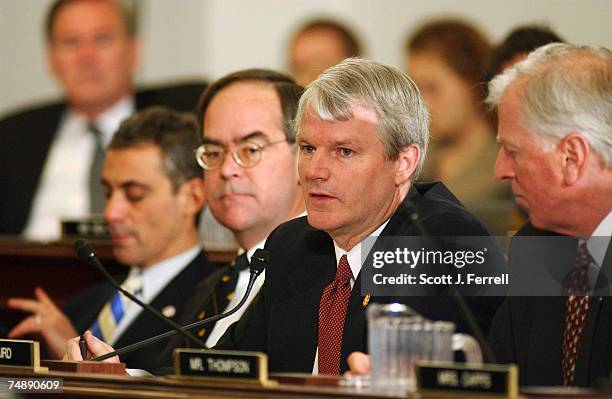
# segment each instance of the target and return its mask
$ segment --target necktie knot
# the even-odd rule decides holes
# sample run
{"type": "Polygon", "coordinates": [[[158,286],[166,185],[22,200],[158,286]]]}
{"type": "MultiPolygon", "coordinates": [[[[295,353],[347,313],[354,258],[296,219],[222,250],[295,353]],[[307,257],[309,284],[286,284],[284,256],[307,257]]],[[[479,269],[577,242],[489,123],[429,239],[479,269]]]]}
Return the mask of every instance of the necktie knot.
{"type": "Polygon", "coordinates": [[[138,269],[138,271],[131,273],[126,280],[122,285],[123,288],[132,294],[136,296],[142,295],[143,289],[143,282],[142,271],[138,269]]]}
{"type": "Polygon", "coordinates": [[[349,284],[352,277],[352,272],[346,255],[343,255],[340,259],[337,269],[336,275],[336,279],[339,284],[349,284]]]}
{"type": "Polygon", "coordinates": [[[246,252],[244,252],[244,253],[237,257],[234,262],[234,265],[238,271],[240,271],[245,270],[249,268],[249,263],[248,258],[246,252]]]}

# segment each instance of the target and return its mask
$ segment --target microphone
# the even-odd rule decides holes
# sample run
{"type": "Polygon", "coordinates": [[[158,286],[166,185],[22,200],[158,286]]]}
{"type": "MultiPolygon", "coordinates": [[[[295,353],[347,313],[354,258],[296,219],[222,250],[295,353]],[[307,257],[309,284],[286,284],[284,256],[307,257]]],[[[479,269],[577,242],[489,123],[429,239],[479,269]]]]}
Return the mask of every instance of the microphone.
{"type": "Polygon", "coordinates": [[[205,347],[206,344],[189,332],[184,330],[181,326],[163,315],[157,310],[151,306],[143,302],[138,298],[122,287],[115,280],[97,258],[93,246],[86,240],[80,239],[75,242],[74,247],[75,252],[78,258],[96,267],[117,290],[144,309],[152,314],[159,319],[170,326],[179,333],[189,340],[201,347],[205,347]]]}
{"type": "MultiPolygon", "coordinates": [[[[250,277],[246,291],[240,302],[232,309],[224,313],[220,314],[183,326],[182,330],[190,330],[206,324],[214,322],[227,317],[233,314],[243,306],[249,296],[255,281],[260,274],[264,271],[269,262],[269,251],[262,249],[257,249],[251,258],[250,269],[250,277]]],[[[170,337],[176,334],[178,330],[172,330],[130,345],[124,347],[92,359],[94,361],[101,361],[119,355],[123,355],[133,351],[170,337]]]]}
{"type": "MultiPolygon", "coordinates": [[[[447,284],[450,290],[454,299],[458,306],[462,316],[475,336],[481,347],[484,354],[484,358],[493,363],[497,363],[497,358],[479,326],[472,311],[468,306],[464,298],[453,284],[447,284]]],[[[420,221],[417,208],[411,201],[405,201],[410,212],[409,218],[415,225],[420,235],[426,239],[431,241],[432,239],[420,221]]],[[[450,269],[450,266],[446,266],[450,269]]]]}

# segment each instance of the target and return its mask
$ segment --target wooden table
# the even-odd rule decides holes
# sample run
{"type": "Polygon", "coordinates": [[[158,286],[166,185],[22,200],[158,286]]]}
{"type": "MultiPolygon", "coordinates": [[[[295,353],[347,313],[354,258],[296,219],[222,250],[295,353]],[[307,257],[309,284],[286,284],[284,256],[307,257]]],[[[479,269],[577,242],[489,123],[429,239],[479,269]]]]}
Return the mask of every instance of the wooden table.
{"type": "MultiPolygon", "coordinates": [[[[443,398],[473,398],[473,395],[463,394],[437,395],[433,396],[414,394],[402,396],[369,392],[365,389],[337,386],[338,384],[330,384],[330,379],[326,378],[319,382],[312,376],[293,377],[282,376],[277,386],[264,387],[234,382],[208,382],[191,379],[179,379],[175,377],[138,377],[68,373],[64,372],[34,373],[30,371],[13,369],[9,370],[0,368],[0,377],[43,378],[61,378],[63,382],[63,395],[37,394],[28,394],[19,397],[34,398],[48,397],[79,398],[181,398],[187,399],[196,398],[218,399],[237,398],[280,399],[308,398],[313,399],[351,398],[365,399],[402,398],[420,398],[424,399],[443,398]]],[[[564,398],[603,399],[607,396],[588,390],[582,390],[571,396],[563,396],[564,398]]],[[[542,394],[532,395],[521,392],[520,399],[559,398],[554,394],[542,394]]],[[[485,395],[477,397],[481,399],[494,398],[485,395]]],[[[269,378],[275,380],[274,374],[269,378]]]]}
{"type": "MultiPolygon", "coordinates": [[[[194,398],[222,399],[233,398],[287,399],[300,398],[322,399],[343,398],[397,398],[402,396],[387,395],[379,394],[347,387],[330,386],[326,383],[319,385],[309,378],[310,384],[303,385],[304,379],[296,378],[297,384],[287,383],[287,379],[276,386],[264,387],[234,382],[206,382],[193,379],[181,379],[174,377],[137,377],[53,372],[42,374],[35,374],[31,372],[14,370],[7,372],[0,369],[0,376],[8,377],[37,378],[63,378],[63,398],[194,398]]],[[[41,398],[41,393],[33,393],[22,396],[29,398],[41,398]]],[[[404,397],[419,398],[418,394],[404,397]]]]}
{"type": "MultiPolygon", "coordinates": [[[[74,242],[78,239],[65,239],[55,242],[46,243],[26,241],[18,237],[0,235],[0,337],[3,333],[2,328],[8,329],[27,314],[6,309],[5,304],[7,299],[11,297],[32,297],[34,288],[38,286],[43,287],[60,307],[70,298],[78,292],[103,280],[101,273],[93,267],[77,258],[73,250],[74,242]]],[[[90,240],[96,251],[97,256],[113,275],[119,272],[125,267],[113,260],[112,246],[109,241],[102,241],[90,240]]],[[[209,260],[217,262],[230,262],[234,257],[236,253],[218,252],[209,252],[209,260]]]]}

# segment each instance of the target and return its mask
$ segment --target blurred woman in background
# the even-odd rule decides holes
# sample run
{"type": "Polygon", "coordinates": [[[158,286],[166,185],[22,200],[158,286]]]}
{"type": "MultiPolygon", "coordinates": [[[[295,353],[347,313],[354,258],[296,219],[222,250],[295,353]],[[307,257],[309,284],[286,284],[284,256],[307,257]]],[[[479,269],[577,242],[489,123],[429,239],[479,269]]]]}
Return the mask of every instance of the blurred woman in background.
{"type": "Polygon", "coordinates": [[[449,19],[427,23],[409,37],[406,44],[406,59],[407,71],[417,84],[427,104],[431,122],[431,145],[421,180],[442,180],[469,210],[474,213],[495,233],[504,234],[510,227],[510,214],[512,206],[510,189],[506,183],[496,182],[493,171],[498,148],[495,137],[495,130],[488,119],[483,101],[483,88],[482,79],[491,55],[491,45],[479,30],[463,21],[449,19]]]}

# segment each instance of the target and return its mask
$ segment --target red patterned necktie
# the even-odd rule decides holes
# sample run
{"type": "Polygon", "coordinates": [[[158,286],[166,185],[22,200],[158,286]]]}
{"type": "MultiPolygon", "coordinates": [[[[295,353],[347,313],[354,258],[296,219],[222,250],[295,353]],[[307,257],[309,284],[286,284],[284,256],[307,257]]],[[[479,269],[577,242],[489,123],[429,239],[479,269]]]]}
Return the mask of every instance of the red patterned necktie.
{"type": "Polygon", "coordinates": [[[569,290],[565,305],[565,327],[563,337],[562,369],[563,375],[564,385],[569,386],[573,384],[575,367],[577,356],[580,346],[581,336],[588,310],[589,302],[587,294],[589,289],[588,274],[588,269],[593,260],[586,246],[586,243],[582,243],[579,247],[575,268],[571,273],[569,290]]]}
{"type": "Polygon", "coordinates": [[[318,370],[319,374],[330,374],[339,375],[343,332],[346,316],[346,311],[351,291],[350,281],[352,274],[345,254],[340,259],[335,278],[325,289],[321,298],[319,312],[318,339],[318,370]]]}

